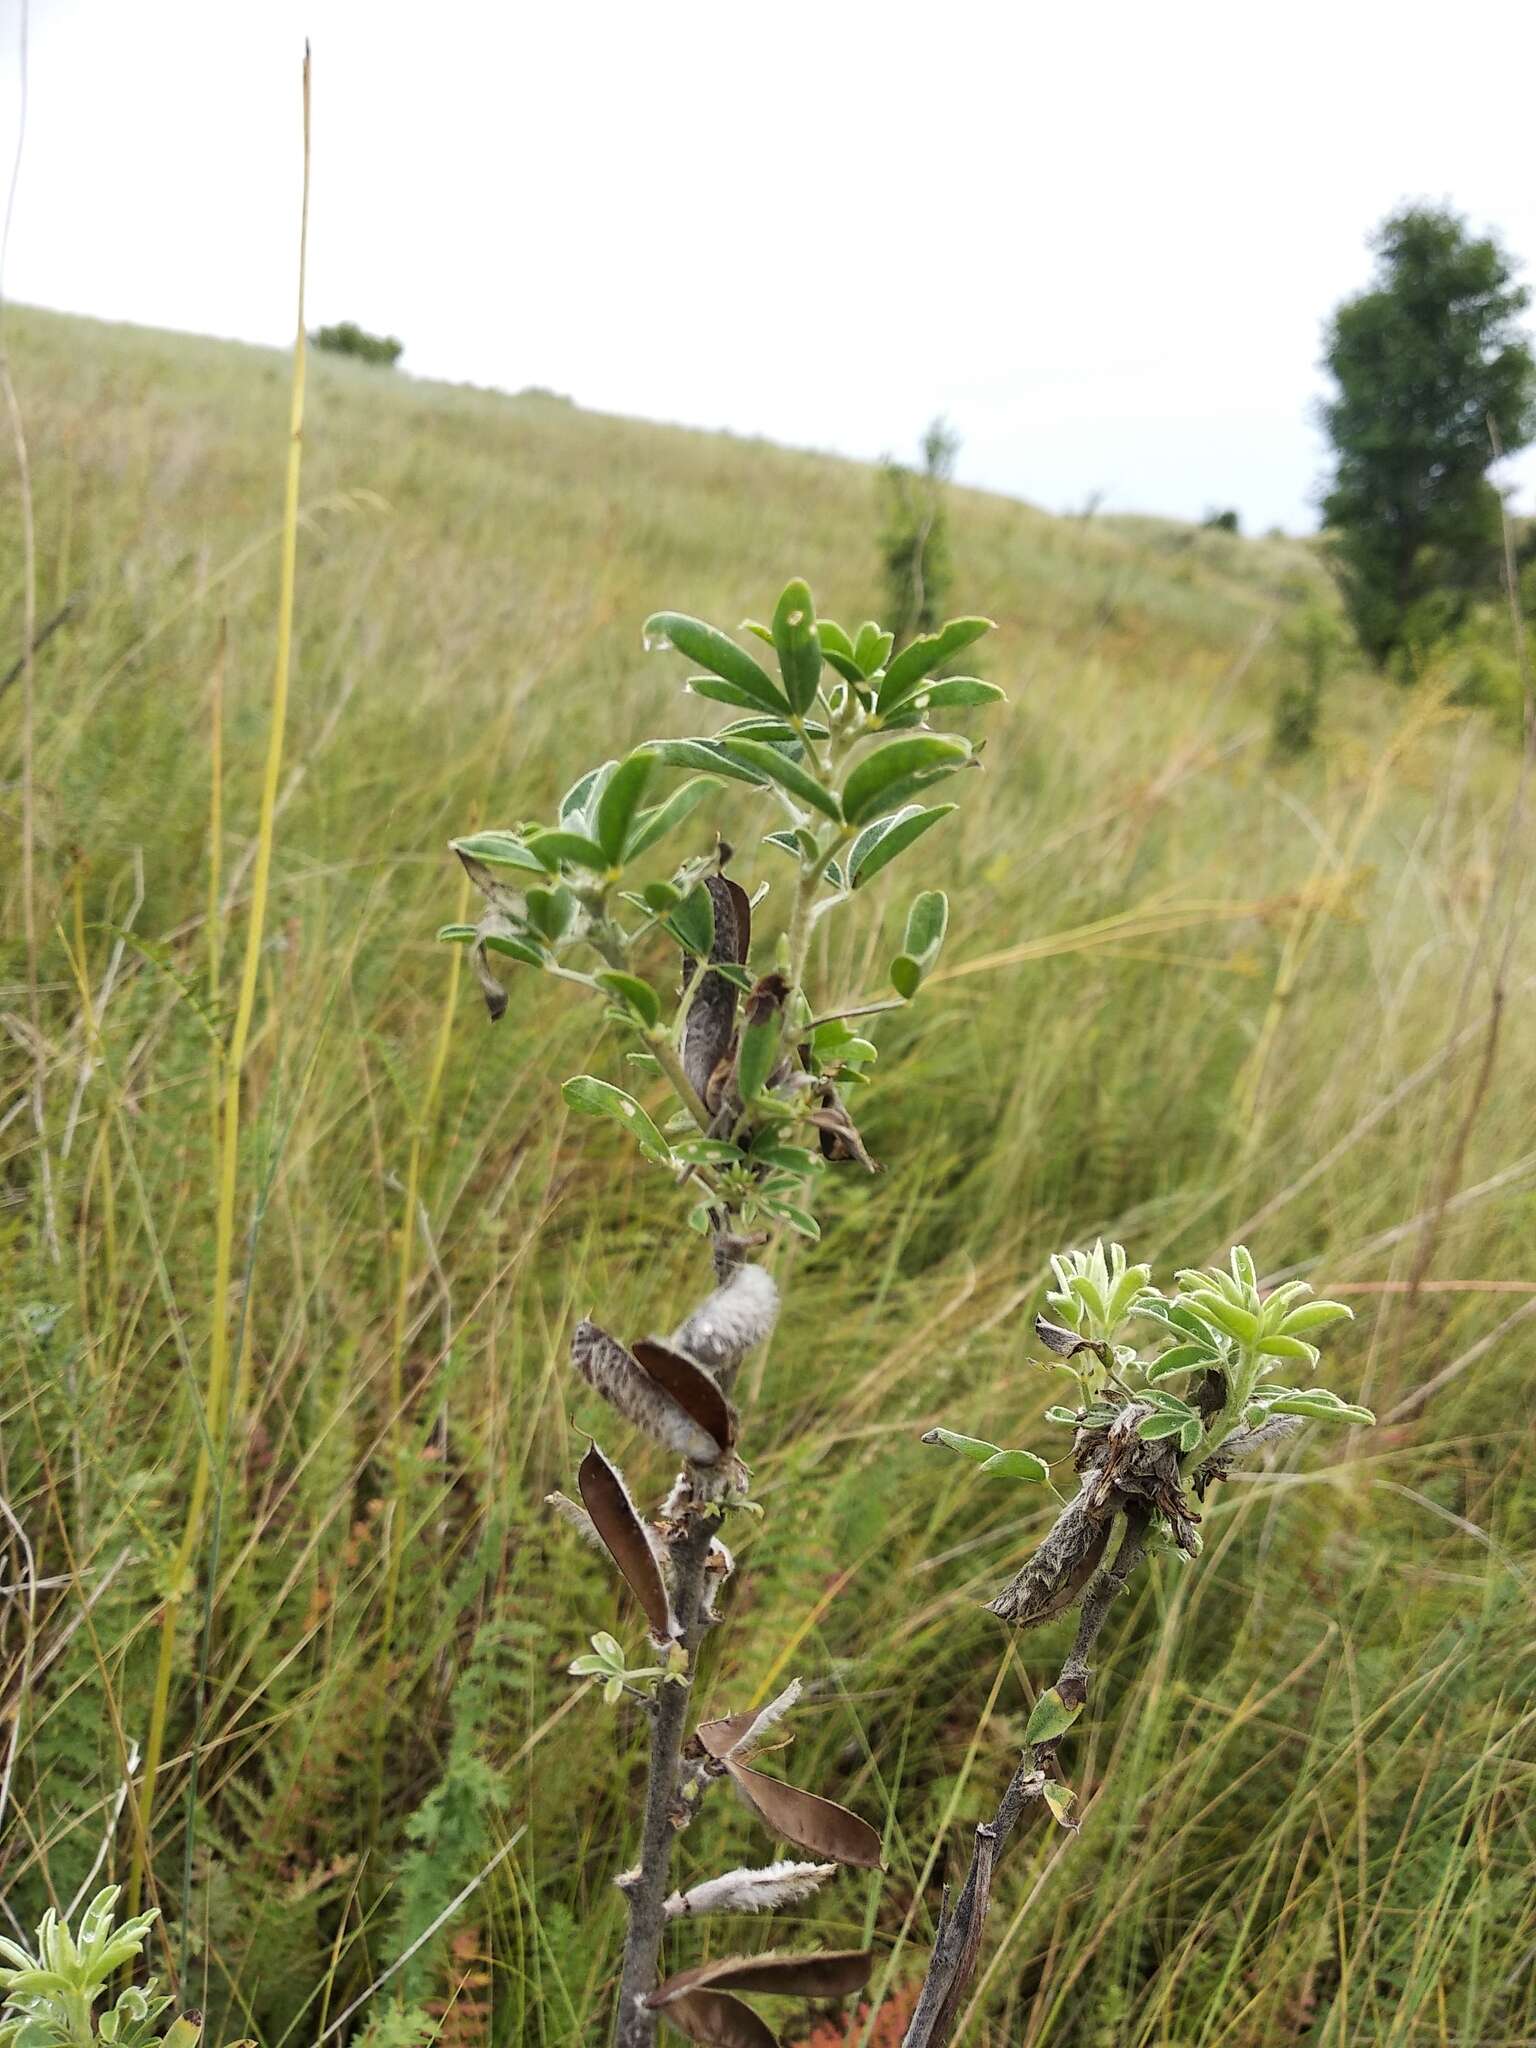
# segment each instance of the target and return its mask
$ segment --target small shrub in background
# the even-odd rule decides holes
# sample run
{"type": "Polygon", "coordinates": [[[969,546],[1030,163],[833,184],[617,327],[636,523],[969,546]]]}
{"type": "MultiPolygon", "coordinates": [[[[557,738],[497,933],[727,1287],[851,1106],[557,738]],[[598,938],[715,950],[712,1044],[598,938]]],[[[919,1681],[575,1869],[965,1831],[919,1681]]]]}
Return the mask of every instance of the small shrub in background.
{"type": "Polygon", "coordinates": [[[898,650],[916,634],[931,632],[942,617],[952,575],[947,526],[946,497],[960,445],[959,438],[941,417],[934,419],[922,439],[922,468],[914,469],[889,458],[881,465],[879,484],[884,506],[881,546],[885,575],[887,618],[898,650]]]}
{"type": "Polygon", "coordinates": [[[1289,661],[1274,702],[1272,714],[1272,746],[1276,756],[1295,757],[1308,752],[1316,742],[1324,693],[1339,658],[1342,636],[1337,619],[1319,604],[1309,605],[1285,634],[1289,661]]]}
{"type": "Polygon", "coordinates": [[[349,356],[384,368],[394,368],[405,346],[397,337],[373,335],[349,320],[317,329],[309,338],[316,348],[332,353],[349,356]]]}
{"type": "Polygon", "coordinates": [[[1233,508],[1209,511],[1202,523],[1204,530],[1217,531],[1239,536],[1241,530],[1239,512],[1233,508]]]}

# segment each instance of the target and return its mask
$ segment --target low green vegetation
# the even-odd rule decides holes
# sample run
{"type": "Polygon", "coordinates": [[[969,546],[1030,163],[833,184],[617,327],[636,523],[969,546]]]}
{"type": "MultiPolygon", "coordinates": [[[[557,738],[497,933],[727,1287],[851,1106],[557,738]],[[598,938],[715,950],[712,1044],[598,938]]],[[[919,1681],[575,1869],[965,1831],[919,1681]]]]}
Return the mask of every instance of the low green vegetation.
{"type": "MultiPolygon", "coordinates": [[[[654,1226],[650,1164],[619,1123],[577,1122],[558,1080],[611,1072],[620,1027],[513,961],[495,1031],[442,921],[473,922],[448,839],[546,819],[590,761],[704,730],[640,635],[658,601],[732,625],[762,605],[769,564],[793,563],[833,618],[878,613],[883,570],[868,471],[825,458],[310,362],[292,697],[240,1128],[227,1430],[190,1579],[174,1578],[203,1432],[217,1203],[214,1122],[243,942],[268,715],[289,378],[275,354],[11,311],[7,327],[32,464],[39,623],[75,601],[35,663],[31,801],[36,977],[23,935],[22,683],[0,694],[4,1050],[0,1054],[0,1790],[6,1939],[146,1865],[147,1954],[177,2010],[202,2009],[209,2041],[590,2044],[608,2023],[625,1910],[611,1877],[643,1777],[643,1734],[616,1709],[621,1751],[576,1733],[616,1668],[567,1669],[595,1636],[650,1664],[610,1570],[539,1507],[573,1485],[587,1444],[563,1359],[589,1309],[642,1331],[694,1296],[699,1238],[654,1226]],[[168,1600],[175,1646],[164,1755],[142,1844],[136,1798],[168,1600]]],[[[982,672],[1004,688],[959,811],[923,840],[923,882],[967,907],[933,963],[899,867],[870,879],[864,920],[816,928],[814,978],[849,1006],[889,996],[894,959],[917,963],[922,1003],[869,1018],[866,1036],[912,1094],[871,1089],[861,1137],[882,1163],[772,1251],[785,1311],[744,1372],[760,1519],[734,1533],[751,1624],[713,1633],[702,1680],[743,1711],[804,1676],[792,1771],[876,1825],[887,1873],[852,1871],[772,1922],[792,1947],[875,1951],[871,1996],[912,2006],[940,1896],[1017,1762],[1054,1636],[1020,1644],[981,1605],[1039,1544],[1057,1508],[1049,1492],[921,1446],[930,1429],[1057,1458],[1060,1375],[1036,1364],[1051,1252],[1119,1239],[1162,1273],[1256,1247],[1261,1288],[1306,1278],[1356,1311],[1327,1336],[1328,1386],[1376,1422],[1306,1430],[1276,1465],[1211,1493],[1197,1569],[1156,1561],[1118,1605],[1070,1758],[1079,1836],[1036,1807],[1002,1866],[957,2042],[1164,2048],[1519,2042],[1536,2030],[1530,1915],[1533,1212],[1531,937],[1509,930],[1502,840],[1519,761],[1432,656],[1411,694],[1341,658],[1312,747],[1272,752],[1273,698],[1295,669],[1294,622],[1331,593],[1312,547],[1109,517],[1074,522],[952,488],[954,598],[994,620],[982,672]]],[[[686,1834],[672,1876],[683,1890],[763,1851],[755,1816],[719,1797],[703,1857],[686,1834]]],[[[7,630],[20,645],[22,550],[14,480],[4,501],[7,630]]],[[[734,874],[781,892],[793,868],[743,845],[734,874]]],[[[714,851],[704,806],[679,825],[675,858],[714,851]]],[[[639,1450],[630,1485],[660,1495],[672,1462],[639,1450]]],[[[771,1939],[746,1920],[714,1952],[771,1939]]]]}

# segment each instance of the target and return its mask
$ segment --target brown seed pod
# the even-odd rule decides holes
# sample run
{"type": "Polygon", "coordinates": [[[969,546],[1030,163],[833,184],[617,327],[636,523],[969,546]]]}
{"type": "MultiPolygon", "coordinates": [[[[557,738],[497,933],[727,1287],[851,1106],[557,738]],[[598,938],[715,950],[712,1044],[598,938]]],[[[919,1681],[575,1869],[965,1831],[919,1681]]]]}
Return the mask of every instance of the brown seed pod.
{"type": "MultiPolygon", "coordinates": [[[[711,1080],[719,1066],[728,1061],[734,1031],[737,995],[736,987],[719,973],[705,972],[690,1002],[680,1050],[685,1073],[702,1099],[708,1102],[711,1080]]],[[[707,876],[703,884],[712,901],[714,928],[710,959],[744,966],[750,949],[752,907],[744,889],[722,874],[707,876]]],[[[683,954],[684,985],[695,972],[695,956],[683,954]]]]}
{"type": "Polygon", "coordinates": [[[736,1441],[738,1415],[713,1378],[694,1360],[658,1339],[641,1339],[630,1346],[633,1358],[654,1383],[711,1439],[717,1455],[729,1449],[736,1441]]]}
{"type": "MultiPolygon", "coordinates": [[[[724,1446],[629,1350],[590,1320],[582,1320],[573,1334],[570,1354],[573,1367],[585,1381],[627,1419],[671,1451],[696,1464],[707,1465],[717,1461],[724,1446]]],[[[724,1401],[717,1388],[713,1389],[716,1403],[724,1401]]],[[[700,1380],[706,1377],[695,1367],[692,1371],[700,1380]]]]}
{"type": "Polygon", "coordinates": [[[1099,1517],[1090,1513],[1082,1493],[1071,1501],[1031,1557],[1009,1583],[988,1604],[989,1610],[1011,1625],[1030,1628],[1073,1606],[1103,1559],[1113,1517],[1108,1512],[1099,1517]]]}
{"type": "Polygon", "coordinates": [[[862,1868],[883,1869],[879,1836],[870,1825],[841,1805],[805,1791],[727,1758],[723,1766],[743,1798],[775,1835],[819,1857],[862,1868]]]}
{"type": "Polygon", "coordinates": [[[686,1969],[665,1980],[644,2002],[653,2009],[664,2009],[680,1995],[704,1988],[809,1998],[835,1998],[861,1988],[868,1979],[873,1959],[872,1950],[816,1952],[800,1955],[771,1952],[756,1956],[726,1956],[686,1969]]]}
{"type": "Polygon", "coordinates": [[[635,1509],[621,1475],[594,1443],[589,1446],[577,1473],[582,1501],[596,1531],[643,1610],[653,1636],[661,1641],[677,1640],[680,1630],[651,1534],[635,1509]]]}
{"type": "MultiPolygon", "coordinates": [[[[707,1989],[675,1994],[663,2007],[665,2020],[687,2038],[705,2048],[777,2048],[776,2035],[750,2007],[728,1993],[707,1989]]],[[[655,2005],[655,1995],[645,2002],[655,2005]]]]}

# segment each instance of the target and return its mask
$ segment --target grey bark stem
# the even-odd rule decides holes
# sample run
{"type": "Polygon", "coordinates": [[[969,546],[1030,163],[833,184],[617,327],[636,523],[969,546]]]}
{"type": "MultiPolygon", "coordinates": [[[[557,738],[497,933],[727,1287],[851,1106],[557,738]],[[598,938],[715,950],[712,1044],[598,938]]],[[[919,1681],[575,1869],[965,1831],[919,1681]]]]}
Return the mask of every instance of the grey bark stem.
{"type": "MultiPolygon", "coordinates": [[[[903,2042],[903,2048],[941,2048],[950,2038],[978,1958],[995,1865],[1027,1805],[1043,1795],[1049,1765],[1057,1745],[1053,1742],[1026,1751],[991,1820],[977,1826],[971,1866],[953,1912],[941,1910],[941,1922],[919,1999],[903,2042]]],[[[1113,1561],[1100,1566],[1084,1590],[1076,1636],[1055,1683],[1069,1701],[1085,1701],[1090,1670],[1087,1659],[1114,1602],[1144,1558],[1148,1526],[1145,1512],[1132,1508],[1113,1561]]]]}
{"type": "Polygon", "coordinates": [[[673,1808],[678,1795],[681,1751],[689,1720],[698,1649],[707,1630],[703,1610],[705,1566],[715,1526],[709,1514],[695,1513],[672,1545],[674,1603],[688,1660],[686,1682],[661,1682],[653,1714],[638,1876],[627,1888],[628,1920],[621,1975],[616,2039],[619,2048],[651,2048],[656,2039],[657,2015],[643,2008],[640,2000],[656,1986],[674,1839],[673,1808]]]}

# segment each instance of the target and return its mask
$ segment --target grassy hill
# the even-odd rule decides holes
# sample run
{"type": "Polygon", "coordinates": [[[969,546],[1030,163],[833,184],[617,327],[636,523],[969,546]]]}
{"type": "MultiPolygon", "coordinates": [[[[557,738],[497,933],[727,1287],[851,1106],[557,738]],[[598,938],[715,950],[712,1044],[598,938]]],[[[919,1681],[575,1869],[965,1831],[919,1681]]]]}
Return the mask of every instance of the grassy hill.
{"type": "MultiPolygon", "coordinates": [[[[1308,1434],[1277,1467],[1211,1499],[1199,1569],[1164,1562],[1112,1626],[1099,1715],[1076,1745],[1081,1837],[1028,1825],[1003,1871],[965,2043],[1122,2047],[1515,2043],[1534,2037],[1531,1343],[1533,1201],[1531,939],[1516,938],[1490,1066],[1490,979],[1507,929],[1499,851],[1518,766],[1504,742],[1433,695],[1342,676],[1315,754],[1280,768],[1267,748],[1289,617],[1320,585],[1308,548],[1130,520],[1061,521],[995,496],[955,495],[956,605],[997,619],[983,671],[1008,689],[971,802],[928,842],[956,911],[945,968],[921,1004],[876,1031],[892,1073],[866,1133],[888,1171],[848,1192],[823,1243],[775,1253],[787,1294],[748,1448],[765,1517],[743,1545],[744,1594],[712,1641],[708,1699],[743,1707],[797,1671],[816,1685],[794,1769],[885,1829],[888,1879],[846,1873],[803,1912],[830,1944],[874,1941],[883,1990],[918,1978],[939,1895],[1009,1773],[1056,1631],[1012,1641],[978,1607],[1044,1528],[1048,1505],[918,1445],[934,1421],[1010,1443],[1044,1443],[1053,1388],[1028,1333],[1049,1252],[1104,1232],[1167,1271],[1246,1239],[1267,1274],[1299,1269],[1330,1289],[1403,1280],[1452,1171],[1423,1294],[1359,1291],[1333,1383],[1383,1418],[1373,1431],[1308,1434]]],[[[432,935],[459,898],[446,838],[547,808],[589,759],[710,723],[640,639],[658,605],[734,622],[801,573],[836,617],[879,608],[874,479],[845,461],[312,361],[292,708],[238,1168],[237,1440],[179,1617],[167,1741],[146,1847],[182,2000],[208,2009],[211,2041],[315,2042],[502,1849],[497,1867],[373,2002],[374,2038],[565,2044],[603,2038],[641,1731],[564,1675],[592,1630],[639,1633],[605,1573],[540,1508],[571,1477],[591,1412],[561,1364],[573,1317],[666,1328],[698,1289],[697,1245],[658,1231],[631,1154],[567,1129],[559,1078],[617,1069],[613,1040],[554,985],[521,978],[496,1029],[432,935]]],[[[269,352],[14,311],[6,315],[32,470],[39,617],[77,603],[36,664],[36,981],[22,939],[22,687],[0,696],[1,1059],[0,1687],[19,1739],[0,1835],[0,1897],[20,1925],[133,1860],[136,1800],[117,1796],[152,1720],[158,1632],[196,1465],[212,1293],[216,1074],[244,934],[273,642],[288,369],[269,352]],[[35,1602],[23,1601],[18,1525],[35,1553],[35,1602]]],[[[681,1845],[692,1877],[763,1852],[745,1814],[719,1799],[681,1845]]],[[[826,981],[878,994],[906,904],[895,882],[879,944],[827,937],[826,981]]],[[[5,645],[22,637],[21,498],[6,471],[5,645]]],[[[667,1477],[638,1447],[625,1455],[638,1487],[667,1477]]]]}

